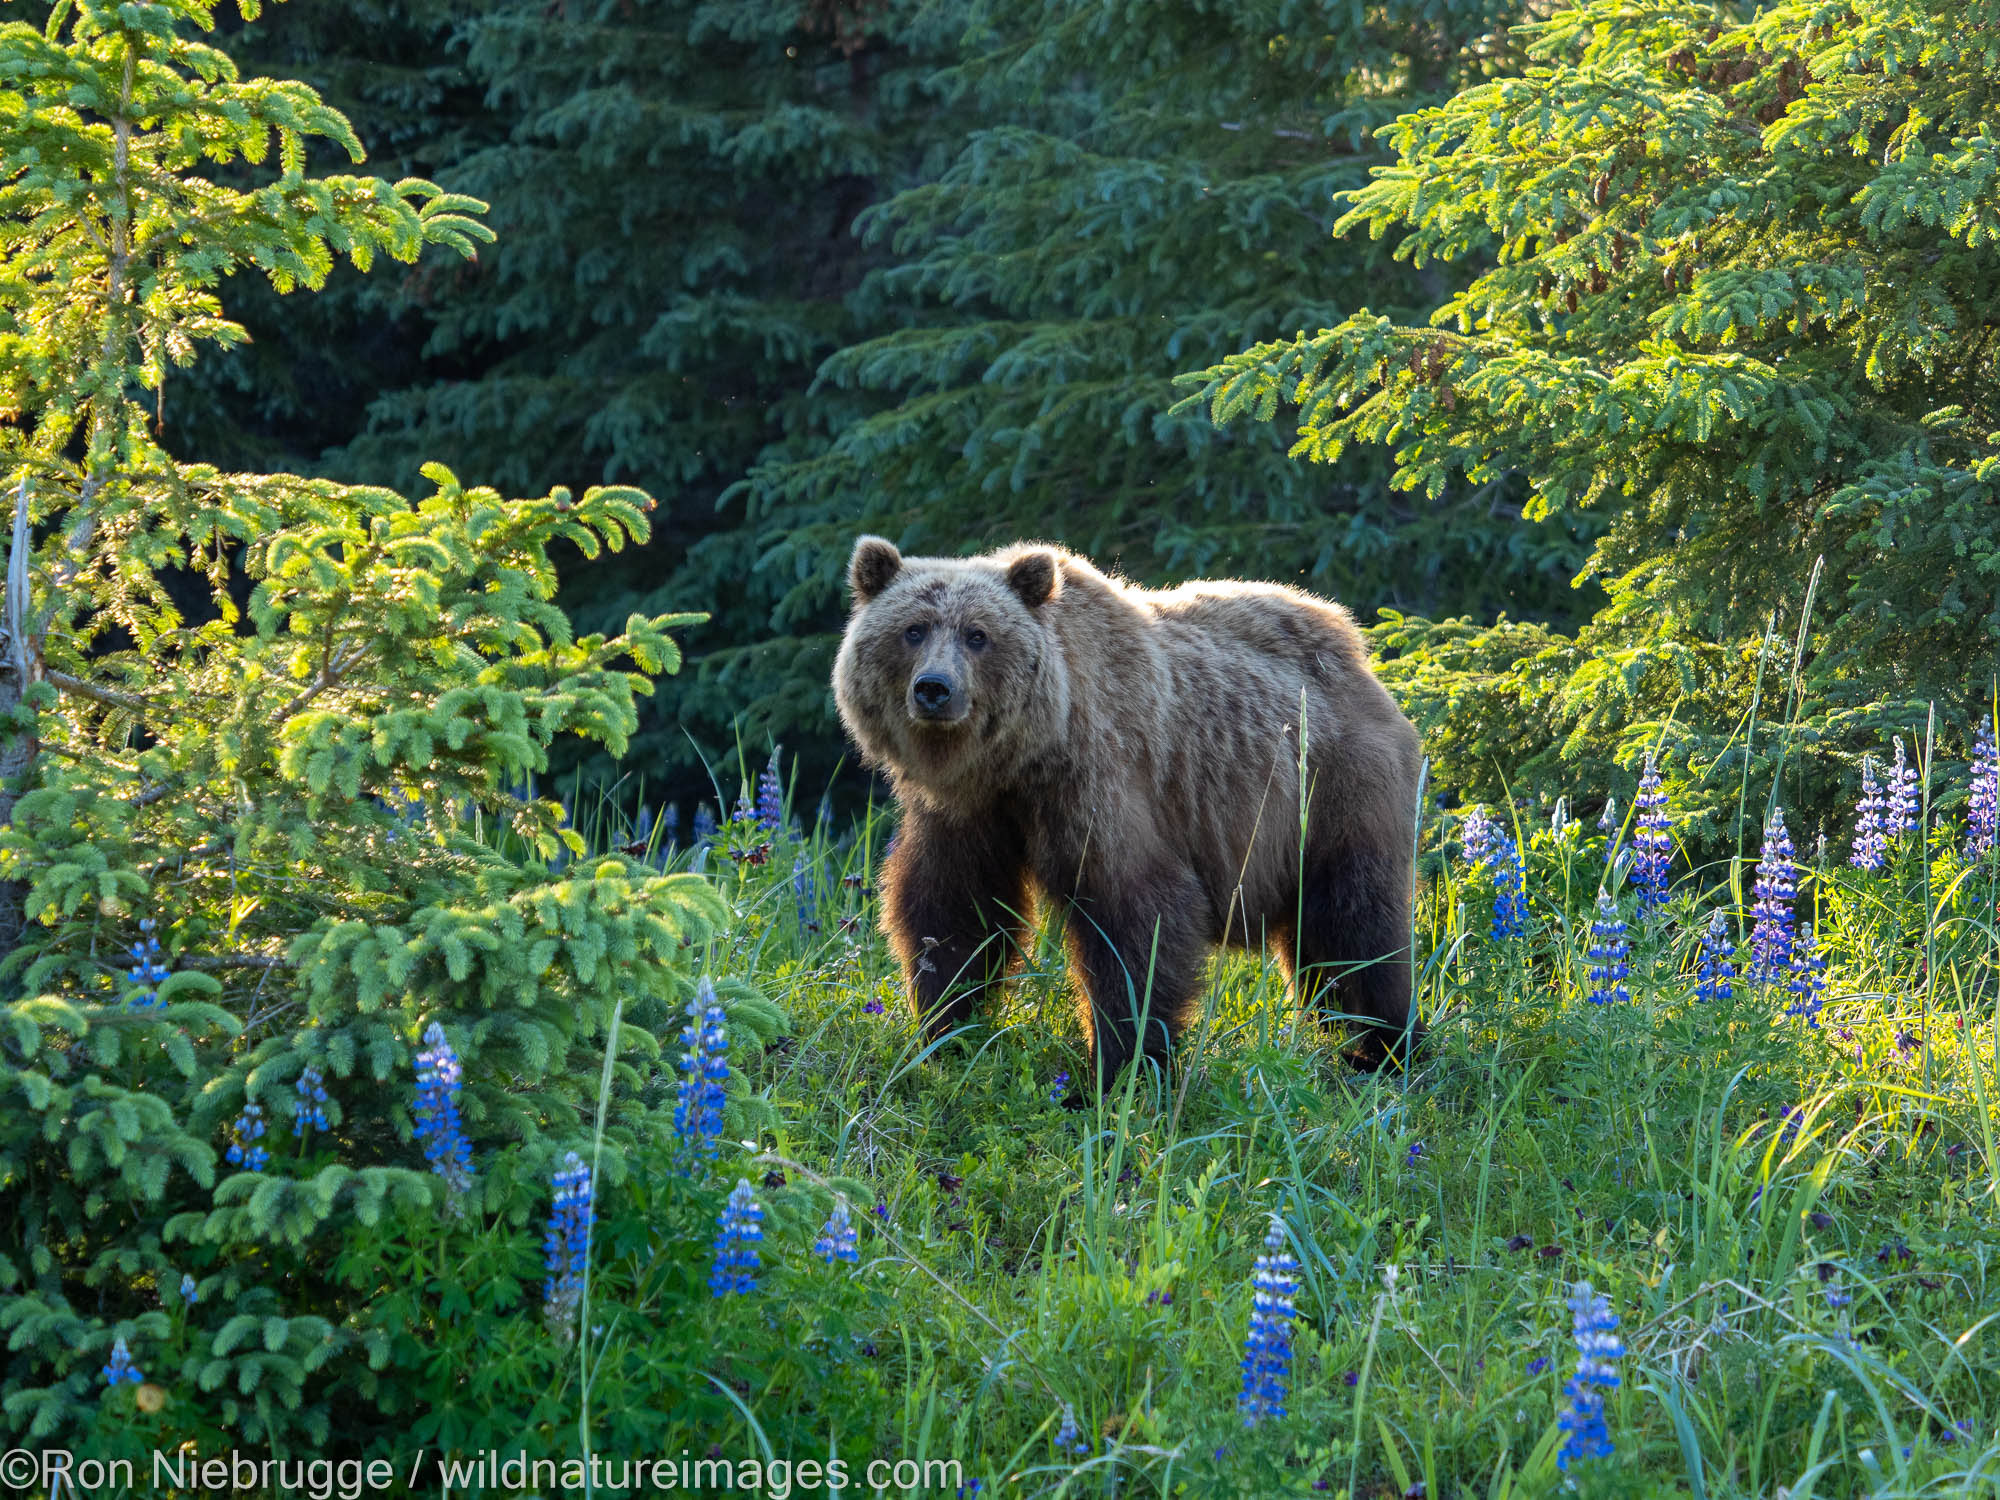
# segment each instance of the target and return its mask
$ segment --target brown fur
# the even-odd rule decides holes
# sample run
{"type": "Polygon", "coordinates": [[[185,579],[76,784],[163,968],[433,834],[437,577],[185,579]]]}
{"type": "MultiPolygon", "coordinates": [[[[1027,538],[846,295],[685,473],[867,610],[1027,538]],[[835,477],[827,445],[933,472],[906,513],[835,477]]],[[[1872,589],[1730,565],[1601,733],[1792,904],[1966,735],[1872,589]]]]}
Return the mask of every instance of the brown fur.
{"type": "Polygon", "coordinates": [[[1061,911],[1101,1087],[1140,1047],[1138,1015],[1146,1013],[1145,1053],[1164,1058],[1189,1017],[1207,956],[1217,944],[1274,949],[1306,1004],[1360,1019],[1362,1061],[1377,1064],[1420,1034],[1410,1011],[1411,841],[1419,772],[1418,734],[1373,675],[1351,617],[1339,606],[1278,585],[1198,581],[1167,592],[1136,589],[1062,549],[1024,544],[976,559],[902,558],[886,540],[862,537],[849,568],[855,603],[833,675],[840,715],[866,758],[891,778],[905,817],[882,875],[884,929],[906,971],[913,1005],[930,1036],[962,1023],[1019,950],[1034,904],[1061,911]],[[1304,706],[1306,794],[1301,815],[1299,725],[1304,706]],[[920,697],[939,693],[951,696],[926,718],[920,697]]]}

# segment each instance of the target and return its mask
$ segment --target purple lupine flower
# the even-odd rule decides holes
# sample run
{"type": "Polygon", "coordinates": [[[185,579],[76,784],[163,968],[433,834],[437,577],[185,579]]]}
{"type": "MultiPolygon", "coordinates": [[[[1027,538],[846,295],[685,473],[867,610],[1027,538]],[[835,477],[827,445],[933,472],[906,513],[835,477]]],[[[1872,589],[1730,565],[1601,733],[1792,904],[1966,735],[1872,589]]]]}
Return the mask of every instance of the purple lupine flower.
{"type": "Polygon", "coordinates": [[[308,1139],[313,1131],[325,1132],[329,1128],[325,1107],[328,1098],[320,1068],[309,1064],[300,1073],[295,1083],[295,1091],[293,1131],[296,1138],[308,1139]]]}
{"type": "Polygon", "coordinates": [[[763,1212],[747,1179],[740,1179],[719,1217],[709,1286],[713,1296],[748,1295],[755,1291],[755,1277],[760,1265],[761,1224],[763,1212]]]}
{"type": "Polygon", "coordinates": [[[1793,906],[1797,892],[1793,845],[1786,829],[1782,808],[1774,808],[1766,825],[1754,884],[1753,927],[1748,978],[1753,984],[1770,985],[1789,975],[1796,915],[1793,906]]]}
{"type": "Polygon", "coordinates": [[[1460,826],[1460,836],[1464,860],[1474,868],[1489,868],[1499,833],[1497,825],[1490,819],[1483,805],[1476,805],[1467,812],[1460,826]]]}
{"type": "Polygon", "coordinates": [[[590,1232],[594,1217],[592,1174],[577,1152],[567,1152],[553,1174],[553,1202],[545,1231],[544,1320],[559,1343],[567,1344],[575,1338],[587,1271],[590,1232]]]}
{"type": "Polygon", "coordinates": [[[1528,909],[1527,904],[1525,866],[1514,840],[1505,833],[1496,833],[1491,865],[1495,872],[1495,894],[1490,936],[1496,940],[1525,936],[1528,909]]]}
{"type": "Polygon", "coordinates": [[[1246,1427],[1254,1427],[1267,1418],[1276,1419],[1284,1417],[1293,1352],[1291,1320],[1295,1317],[1299,1264],[1286,1248],[1286,1233],[1283,1219],[1274,1212],[1264,1244],[1266,1250],[1256,1261],[1252,1279],[1253,1305],[1242,1363],[1243,1383],[1238,1405],[1246,1427]]]}
{"type": "Polygon", "coordinates": [[[138,1384],[143,1381],[143,1374],[134,1366],[124,1335],[119,1335],[115,1340],[108,1363],[103,1369],[103,1374],[108,1386],[114,1387],[123,1381],[138,1384]]]}
{"type": "Polygon", "coordinates": [[[170,968],[160,962],[161,948],[157,938],[152,935],[155,924],[151,918],[143,918],[139,923],[141,938],[130,946],[129,953],[134,962],[126,977],[141,989],[126,1001],[127,1009],[142,1010],[160,1004],[156,991],[158,984],[170,976],[170,968]]]}
{"type": "Polygon", "coordinates": [[[1792,998],[1786,1009],[1786,1015],[1805,1019],[1810,1027],[1818,1027],[1817,1016],[1823,1005],[1825,958],[1818,950],[1816,930],[1808,929],[1793,945],[1788,964],[1787,992],[1792,998]]]}
{"type": "Polygon", "coordinates": [[[1918,828],[1921,814],[1921,785],[1917,771],[1906,764],[1906,754],[1903,740],[1899,736],[1893,739],[1894,758],[1885,790],[1888,803],[1885,818],[1885,831],[1893,842],[1918,828]]]}
{"type": "Polygon", "coordinates": [[[680,816],[678,805],[674,803],[667,803],[663,807],[660,817],[661,832],[660,847],[661,851],[671,851],[676,845],[678,839],[680,816]]]}
{"type": "Polygon", "coordinates": [[[693,839],[697,846],[704,844],[713,839],[717,832],[717,823],[713,812],[707,802],[700,802],[697,807],[693,817],[692,830],[693,839]]]}
{"type": "Polygon", "coordinates": [[[1573,1462],[1609,1456],[1614,1449],[1604,1419],[1604,1390],[1617,1388],[1621,1379],[1615,1362],[1626,1352],[1615,1332],[1620,1320],[1610,1309],[1607,1297],[1595,1294],[1589,1282],[1577,1282],[1567,1303],[1573,1314],[1573,1334],[1578,1357],[1577,1369],[1563,1387],[1572,1404],[1559,1415],[1559,1426],[1566,1436],[1557,1458],[1559,1468],[1566,1472],[1573,1462]]]}
{"type": "Polygon", "coordinates": [[[1093,1446],[1090,1440],[1081,1436],[1072,1403],[1064,1402],[1061,1411],[1061,1421],[1054,1442],[1058,1453],[1088,1453],[1093,1446]]]}
{"type": "Polygon", "coordinates": [[[245,1102],[241,1115],[232,1124],[232,1140],[225,1153],[226,1161],[254,1173],[263,1170],[269,1159],[269,1151],[258,1143],[267,1132],[262,1106],[254,1101],[245,1102]]]}
{"type": "Polygon", "coordinates": [[[1672,843],[1666,797],[1653,753],[1649,751],[1646,757],[1635,803],[1637,815],[1633,839],[1635,850],[1633,880],[1638,889],[1641,917],[1648,916],[1667,900],[1668,878],[1672,855],[1672,843]]]}
{"type": "Polygon", "coordinates": [[[1048,1096],[1051,1103],[1059,1104],[1063,1102],[1070,1082],[1071,1074],[1066,1070],[1061,1070],[1052,1081],[1048,1096]]]}
{"type": "Polygon", "coordinates": [[[1591,1004],[1600,1005],[1616,1002],[1629,1002],[1631,997],[1625,981],[1630,976],[1629,949],[1626,925],[1608,893],[1600,890],[1597,897],[1595,916],[1591,928],[1594,941],[1588,952],[1593,962],[1589,972],[1592,987],[1587,997],[1591,1004]]]}
{"type": "Polygon", "coordinates": [[[852,1221],[848,1203],[844,1195],[839,1195],[829,1217],[812,1247],[812,1251],[830,1265],[838,1261],[858,1263],[858,1232],[852,1221]]]}
{"type": "Polygon", "coordinates": [[[1862,779],[1862,795],[1857,806],[1857,816],[1850,862],[1854,868],[1872,871],[1881,869],[1885,861],[1887,841],[1886,821],[1887,799],[1875,777],[1872,759],[1864,756],[1862,779]]]}
{"type": "Polygon", "coordinates": [[[1703,1002],[1731,998],[1734,975],[1726,914],[1718,908],[1712,915],[1701,942],[1697,973],[1696,999],[1703,1002]]]}
{"type": "Polygon", "coordinates": [[[1970,801],[1967,818],[1966,858],[1973,859],[1993,851],[2000,833],[2000,749],[1996,744],[1991,724],[1983,721],[1977,733],[1970,768],[1970,801]]]}
{"type": "Polygon", "coordinates": [[[770,759],[758,779],[753,815],[759,826],[768,831],[778,831],[784,824],[782,783],[780,777],[780,751],[774,746],[770,759]]]}
{"type": "Polygon", "coordinates": [[[438,1022],[433,1021],[422,1034],[427,1046],[415,1059],[417,1087],[415,1132],[431,1168],[445,1182],[448,1203],[456,1209],[460,1197],[471,1184],[470,1146],[463,1129],[457,1103],[462,1077],[460,1062],[438,1022]]]}
{"type": "Polygon", "coordinates": [[[726,1015],[717,998],[712,981],[705,975],[699,982],[686,1010],[688,1023],[680,1035],[684,1050],[680,1062],[682,1077],[678,1085],[674,1124],[682,1169],[691,1173],[699,1162],[712,1161],[719,1154],[728,1075],[726,1015]]]}
{"type": "Polygon", "coordinates": [[[1426,1148],[1423,1142],[1421,1140],[1412,1142],[1408,1148],[1406,1159],[1406,1166],[1413,1168],[1418,1166],[1426,1148]]]}

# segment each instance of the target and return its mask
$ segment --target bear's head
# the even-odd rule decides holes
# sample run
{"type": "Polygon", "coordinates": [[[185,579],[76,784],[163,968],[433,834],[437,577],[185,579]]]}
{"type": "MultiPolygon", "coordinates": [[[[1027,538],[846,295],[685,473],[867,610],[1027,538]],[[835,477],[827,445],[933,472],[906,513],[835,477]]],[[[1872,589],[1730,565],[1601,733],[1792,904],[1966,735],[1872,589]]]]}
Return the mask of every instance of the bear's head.
{"type": "Polygon", "coordinates": [[[1063,589],[1061,557],[1053,548],[1024,545],[974,559],[906,558],[889,541],[869,535],[858,540],[848,569],[853,608],[833,673],[836,699],[844,723],[869,761],[888,769],[901,789],[945,806],[968,806],[1004,788],[1011,773],[1059,737],[1068,715],[1068,680],[1053,619],[1063,589]]]}

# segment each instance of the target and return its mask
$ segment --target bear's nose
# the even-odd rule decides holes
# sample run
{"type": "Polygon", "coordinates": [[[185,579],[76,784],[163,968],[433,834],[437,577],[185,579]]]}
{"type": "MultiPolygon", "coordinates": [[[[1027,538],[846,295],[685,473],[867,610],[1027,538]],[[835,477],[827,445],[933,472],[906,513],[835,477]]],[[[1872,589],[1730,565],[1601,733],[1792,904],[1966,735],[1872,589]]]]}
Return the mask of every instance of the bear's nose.
{"type": "Polygon", "coordinates": [[[912,697],[919,711],[931,715],[938,714],[948,706],[953,695],[952,683],[947,677],[934,674],[926,674],[916,678],[912,686],[912,697]]]}

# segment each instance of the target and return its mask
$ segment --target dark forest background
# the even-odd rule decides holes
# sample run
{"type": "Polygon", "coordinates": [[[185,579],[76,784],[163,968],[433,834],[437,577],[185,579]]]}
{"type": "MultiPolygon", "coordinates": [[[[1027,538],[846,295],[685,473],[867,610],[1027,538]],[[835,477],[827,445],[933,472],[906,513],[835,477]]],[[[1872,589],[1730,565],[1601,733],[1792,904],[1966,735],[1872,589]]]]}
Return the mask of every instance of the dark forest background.
{"type": "Polygon", "coordinates": [[[1332,237],[1336,198],[1388,158],[1372,133],[1400,113],[1522,65],[1500,0],[1375,6],[973,0],[678,3],[674,0],[291,0],[225,41],[246,69],[305,79],[362,125],[376,174],[423,176],[489,201],[498,242],[471,264],[438,254],[397,273],[339,274],[327,296],[283,299],[244,277],[224,289],[254,341],[175,380],[164,405],[168,443],[189,458],[415,488],[427,459],[514,494],[618,480],[658,497],[651,545],[565,571],[564,602],[584,629],[615,629],[632,610],[702,609],[714,618],[687,636],[692,670],[662,685],[626,769],[677,795],[705,795],[715,766],[725,794],[780,741],[815,788],[844,753],[826,682],[843,610],[842,567],[857,532],[884,531],[909,549],[963,554],[1029,535],[1066,542],[1146,583],[1235,575],[1290,581],[1344,600],[1367,622],[1381,609],[1569,624],[1588,617],[1601,596],[1572,586],[1597,530],[1589,513],[1523,520],[1523,488],[1505,478],[1413,495],[1389,490],[1386,457],[1364,452],[1333,468],[1293,461],[1288,421],[1216,429],[1201,412],[1172,415],[1174,378],[1264,340],[1330,326],[1358,305],[1417,321],[1480,267],[1412,269],[1391,257],[1395,238],[1332,237]]]}

